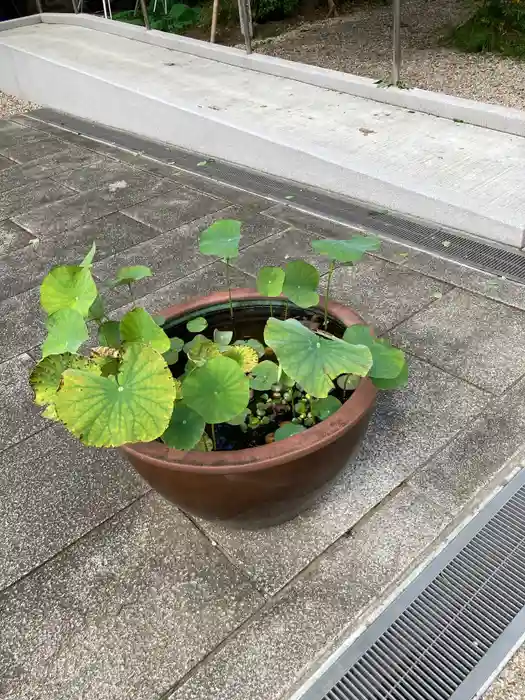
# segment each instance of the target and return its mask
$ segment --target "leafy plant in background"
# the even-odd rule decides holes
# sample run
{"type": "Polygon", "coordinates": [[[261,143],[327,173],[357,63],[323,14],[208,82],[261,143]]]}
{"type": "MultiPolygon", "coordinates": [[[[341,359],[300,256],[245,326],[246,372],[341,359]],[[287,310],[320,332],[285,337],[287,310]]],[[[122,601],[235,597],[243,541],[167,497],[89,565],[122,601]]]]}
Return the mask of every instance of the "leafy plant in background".
{"type": "MultiPolygon", "coordinates": [[[[199,23],[201,14],[200,9],[196,7],[191,7],[185,4],[171,0],[167,0],[165,6],[163,0],[152,1],[148,4],[148,13],[151,28],[156,30],[179,34],[190,28],[195,26],[199,23]]],[[[141,13],[134,10],[129,10],[113,13],[113,19],[133,24],[142,25],[144,24],[141,13]]]]}
{"type": "MultiPolygon", "coordinates": [[[[188,320],[179,337],[170,337],[163,328],[166,319],[152,316],[135,302],[134,285],[153,274],[147,266],[122,267],[105,288],[123,285],[129,289],[133,307],[118,320],[109,318],[105,308],[104,289],[98,290],[92,272],[95,244],[79,264],[54,267],[42,281],[40,297],[48,333],[42,347],[42,358],[29,377],[37,404],[44,407],[44,415],[61,423],[87,445],[111,447],[127,443],[160,439],[169,446],[182,450],[236,449],[284,439],[305,430],[335,413],[366,375],[381,389],[394,389],[407,383],[408,371],[403,352],[374,336],[366,325],[349,326],[340,337],[332,333],[326,300],[322,316],[318,312],[320,274],[312,264],[299,260],[290,262],[284,267],[262,266],[257,277],[257,290],[269,299],[270,313],[260,338],[236,337],[234,305],[231,292],[231,262],[238,254],[242,222],[220,219],[200,234],[200,252],[224,260],[232,328],[209,328],[207,316],[197,314],[188,320]],[[80,355],[79,350],[90,336],[88,324],[97,329],[99,345],[80,355]]],[[[347,240],[320,240],[313,243],[314,251],[331,259],[326,281],[327,299],[335,267],[355,264],[369,251],[379,248],[379,240],[372,236],[356,236],[347,240]]]]}

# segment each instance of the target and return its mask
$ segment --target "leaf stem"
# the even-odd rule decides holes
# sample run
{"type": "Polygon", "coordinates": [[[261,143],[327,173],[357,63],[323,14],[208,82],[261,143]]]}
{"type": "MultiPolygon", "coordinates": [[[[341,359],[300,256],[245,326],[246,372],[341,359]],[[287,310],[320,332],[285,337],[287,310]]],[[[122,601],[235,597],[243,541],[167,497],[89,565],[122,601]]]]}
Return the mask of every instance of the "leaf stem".
{"type": "Polygon", "coordinates": [[[271,299],[269,303],[270,307],[270,317],[273,317],[273,309],[272,302],[271,299]]]}
{"type": "Polygon", "coordinates": [[[324,314],[324,321],[323,325],[326,330],[328,323],[328,307],[330,288],[331,281],[335,268],[335,261],[331,259],[328,273],[326,293],[325,295],[324,314]]]}
{"type": "Polygon", "coordinates": [[[132,283],[130,282],[128,282],[127,287],[128,285],[129,292],[132,300],[133,308],[137,307],[136,306],[136,302],[132,287],[132,283]]]}
{"type": "Polygon", "coordinates": [[[284,320],[286,320],[288,316],[288,299],[286,299],[285,302],[284,316],[284,320]]]}
{"type": "Polygon", "coordinates": [[[231,292],[230,269],[229,259],[227,258],[225,259],[226,267],[226,276],[228,289],[229,299],[229,306],[231,319],[233,320],[233,309],[231,292]]]}
{"type": "Polygon", "coordinates": [[[213,448],[215,452],[217,449],[215,431],[215,426],[212,422],[211,424],[211,428],[212,438],[213,448]]]}

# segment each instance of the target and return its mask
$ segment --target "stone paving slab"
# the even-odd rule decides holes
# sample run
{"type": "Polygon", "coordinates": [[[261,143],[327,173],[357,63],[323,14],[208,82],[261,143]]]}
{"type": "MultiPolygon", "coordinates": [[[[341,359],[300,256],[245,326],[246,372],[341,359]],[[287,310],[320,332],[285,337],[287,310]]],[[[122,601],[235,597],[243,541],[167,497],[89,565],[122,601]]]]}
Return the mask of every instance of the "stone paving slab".
{"type": "Polygon", "coordinates": [[[396,328],[390,335],[392,342],[413,352],[420,357],[478,386],[494,393],[502,393],[525,373],[525,315],[522,311],[501,305],[489,299],[476,296],[461,290],[453,290],[428,308],[416,314],[396,328]]]}
{"type": "Polygon", "coordinates": [[[28,245],[32,239],[32,235],[13,222],[7,219],[8,220],[0,221],[0,256],[3,256],[24,247],[28,245]]]}
{"type": "Polygon", "coordinates": [[[2,566],[0,572],[0,590],[43,563],[148,490],[147,486],[116,450],[99,451],[85,448],[70,436],[59,426],[50,428],[47,421],[47,429],[0,453],[0,520],[2,524],[0,547],[2,566]]]}
{"type": "Polygon", "coordinates": [[[342,303],[347,304],[357,311],[365,321],[373,326],[377,334],[382,334],[439,298],[452,287],[448,285],[379,259],[369,257],[353,268],[343,267],[334,272],[331,288],[333,297],[342,303]]]}
{"type": "Polygon", "coordinates": [[[225,200],[216,199],[189,189],[183,186],[171,183],[172,190],[167,194],[151,199],[133,207],[124,210],[124,214],[156,229],[160,232],[165,232],[173,229],[180,225],[196,219],[206,214],[216,212],[226,207],[225,200]]]}
{"type": "Polygon", "coordinates": [[[13,160],[19,163],[28,163],[39,158],[56,154],[63,150],[67,147],[64,142],[50,136],[43,136],[39,134],[36,136],[28,136],[24,134],[23,138],[19,142],[7,147],[0,148],[0,154],[13,160]]]}
{"type": "MultiPolygon", "coordinates": [[[[219,216],[246,221],[242,253],[232,269],[232,285],[254,287],[257,268],[309,255],[311,239],[348,236],[353,230],[336,222],[325,221],[183,169],[196,159],[190,154],[174,154],[164,144],[151,144],[140,154],[54,127],[31,128],[28,116],[18,122],[0,122],[0,135],[27,156],[38,143],[59,142],[60,149],[21,165],[10,161],[0,172],[0,195],[12,192],[4,201],[15,201],[17,188],[27,188],[27,208],[0,223],[0,375],[2,379],[0,449],[0,516],[0,555],[6,563],[0,574],[0,628],[7,640],[0,652],[0,699],[164,700],[171,687],[174,700],[200,700],[210,694],[220,700],[281,699],[320,654],[363,615],[497,471],[512,452],[519,448],[525,422],[524,371],[520,359],[521,331],[506,320],[523,316],[514,306],[525,308],[525,288],[388,242],[351,274],[343,270],[334,277],[333,296],[354,306],[382,332],[400,333],[417,326],[408,339],[410,379],[408,390],[382,394],[362,449],[321,501],[290,523],[253,533],[192,521],[151,492],[116,452],[88,450],[39,418],[25,380],[43,333],[37,286],[50,265],[78,260],[97,239],[96,275],[106,279],[121,264],[149,263],[156,275],[135,288],[141,304],[152,312],[191,297],[226,288],[224,264],[199,255],[196,245],[198,231],[219,216]],[[503,366],[501,393],[465,375],[465,368],[473,357],[486,383],[487,367],[503,366]],[[42,193],[47,185],[74,189],[64,200],[33,207],[31,188],[42,193]],[[471,340],[451,358],[435,328],[445,326],[450,337],[471,340]],[[421,342],[427,334],[436,334],[435,348],[421,342]]],[[[108,299],[118,316],[131,307],[128,296],[108,299]]]]}
{"type": "Polygon", "coordinates": [[[523,444],[523,437],[525,429],[525,405],[524,400],[525,382],[522,378],[503,397],[499,396],[486,407],[482,415],[472,422],[470,426],[445,448],[434,457],[421,469],[416,471],[410,482],[429,498],[443,507],[454,516],[491,481],[501,468],[523,444]]]}
{"type": "Polygon", "coordinates": [[[55,175],[66,170],[71,170],[99,161],[102,157],[91,152],[66,144],[64,149],[47,157],[29,163],[14,165],[14,161],[8,161],[13,166],[0,171],[0,192],[5,192],[11,189],[27,185],[34,185],[41,180],[55,175]]]}
{"type": "Polygon", "coordinates": [[[30,373],[34,364],[33,359],[27,355],[23,354],[6,362],[1,365],[0,400],[0,455],[2,450],[49,426],[48,421],[40,417],[40,410],[33,404],[33,395],[28,382],[30,373]]]}
{"type": "Polygon", "coordinates": [[[176,508],[151,493],[110,520],[27,578],[12,587],[1,596],[2,638],[0,665],[4,672],[0,694],[3,700],[18,700],[31,697],[41,700],[92,699],[115,700],[125,698],[148,700],[159,697],[262,604],[263,599],[252,587],[176,508]]]}
{"type": "Polygon", "coordinates": [[[289,697],[298,678],[308,669],[313,657],[332,645],[349,624],[354,624],[372,600],[412,562],[416,559],[443,528],[445,512],[413,490],[405,486],[346,537],[340,540],[296,579],[269,605],[214,655],[202,665],[170,696],[169,700],[201,700],[209,696],[217,700],[278,700],[289,697]]]}
{"type": "Polygon", "coordinates": [[[65,203],[59,202],[50,204],[35,208],[12,218],[14,221],[35,235],[55,235],[66,229],[74,228],[83,224],[88,223],[136,202],[144,200],[159,192],[169,191],[174,185],[169,181],[159,179],[144,173],[138,172],[126,181],[126,187],[119,187],[120,181],[116,180],[102,188],[71,196],[65,203]]]}
{"type": "Polygon", "coordinates": [[[247,572],[261,590],[274,594],[313,559],[348,530],[437,451],[443,447],[481,411],[489,398],[487,394],[415,358],[409,358],[410,379],[408,388],[401,392],[385,392],[378,396],[377,407],[369,428],[367,438],[358,453],[318,504],[296,518],[281,525],[255,531],[234,530],[220,524],[200,522],[201,527],[247,572]]]}
{"type": "Polygon", "coordinates": [[[72,190],[66,187],[57,184],[51,180],[45,179],[36,184],[34,183],[13,189],[8,190],[6,193],[0,194],[0,219],[6,219],[31,208],[63,200],[72,195],[72,190]]]}

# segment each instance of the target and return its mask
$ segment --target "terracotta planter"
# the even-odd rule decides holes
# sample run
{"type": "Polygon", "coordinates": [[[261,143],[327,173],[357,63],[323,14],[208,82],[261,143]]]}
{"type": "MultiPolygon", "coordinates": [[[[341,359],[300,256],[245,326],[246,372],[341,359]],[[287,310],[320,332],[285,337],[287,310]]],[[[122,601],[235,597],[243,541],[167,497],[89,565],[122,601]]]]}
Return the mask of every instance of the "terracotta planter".
{"type": "MultiPolygon", "coordinates": [[[[255,528],[277,523],[292,518],[311,504],[325,489],[346,464],[360,443],[366,430],[376,397],[376,390],[370,379],[363,379],[351,396],[334,415],[297,436],[271,444],[248,449],[205,453],[196,451],[184,452],[169,448],[159,442],[131,444],[122,448],[126,456],[141,475],[155,490],[189,513],[208,519],[229,520],[233,526],[255,528]]],[[[213,329],[213,318],[223,315],[219,325],[223,328],[227,313],[228,293],[220,292],[170,307],[161,312],[168,320],[167,327],[195,316],[204,315],[213,329]]],[[[237,289],[231,292],[237,309],[258,308],[269,305],[255,290],[237,289]]],[[[346,326],[363,321],[351,309],[331,301],[328,308],[331,319],[346,326]]]]}

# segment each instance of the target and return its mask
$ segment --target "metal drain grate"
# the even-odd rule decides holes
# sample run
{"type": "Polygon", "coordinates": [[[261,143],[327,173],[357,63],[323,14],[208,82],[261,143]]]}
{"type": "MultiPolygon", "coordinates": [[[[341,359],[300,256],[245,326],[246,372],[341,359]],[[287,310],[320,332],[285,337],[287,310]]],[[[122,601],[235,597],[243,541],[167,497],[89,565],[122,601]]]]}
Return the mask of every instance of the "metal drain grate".
{"type": "Polygon", "coordinates": [[[525,633],[525,475],[523,471],[458,535],[379,618],[347,650],[333,656],[306,690],[293,697],[305,700],[466,700],[474,697],[525,633]]]}
{"type": "Polygon", "coordinates": [[[89,138],[98,139],[121,147],[188,171],[200,178],[207,178],[225,186],[232,186],[248,192],[280,202],[293,209],[298,209],[318,218],[322,227],[322,218],[354,228],[362,228],[418,247],[429,252],[437,253],[442,257],[525,284],[525,252],[498,243],[485,243],[481,240],[459,232],[447,230],[428,222],[410,219],[396,214],[378,211],[362,202],[263,174],[229,163],[211,159],[207,161],[205,173],[200,165],[204,156],[71,116],[43,108],[30,113],[29,117],[53,125],[76,131],[89,138]]]}

